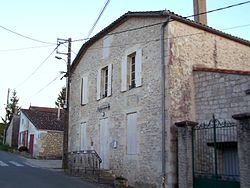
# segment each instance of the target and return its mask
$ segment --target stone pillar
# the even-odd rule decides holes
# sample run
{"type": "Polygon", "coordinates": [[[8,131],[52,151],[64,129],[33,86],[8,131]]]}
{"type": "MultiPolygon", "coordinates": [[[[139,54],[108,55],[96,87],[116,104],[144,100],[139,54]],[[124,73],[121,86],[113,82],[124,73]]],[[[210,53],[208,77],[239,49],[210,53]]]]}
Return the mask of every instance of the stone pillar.
{"type": "Polygon", "coordinates": [[[183,122],[178,122],[174,124],[178,127],[178,150],[177,154],[178,162],[178,184],[179,188],[192,188],[193,186],[193,173],[192,154],[192,127],[197,125],[199,123],[188,121],[181,121],[183,122]]]}
{"type": "Polygon", "coordinates": [[[250,113],[245,113],[241,114],[237,114],[232,116],[234,119],[238,120],[237,132],[238,136],[238,150],[240,174],[240,187],[243,188],[249,188],[250,186],[250,113]]]}

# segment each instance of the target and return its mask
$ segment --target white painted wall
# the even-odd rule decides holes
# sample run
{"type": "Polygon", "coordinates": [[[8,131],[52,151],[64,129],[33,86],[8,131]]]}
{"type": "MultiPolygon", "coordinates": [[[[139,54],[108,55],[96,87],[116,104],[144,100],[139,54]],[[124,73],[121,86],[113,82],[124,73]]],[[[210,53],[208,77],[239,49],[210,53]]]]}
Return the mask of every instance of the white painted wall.
{"type": "MultiPolygon", "coordinates": [[[[25,114],[21,112],[20,117],[20,123],[19,136],[20,138],[20,133],[24,131],[28,130],[28,146],[29,148],[30,138],[30,134],[34,134],[34,140],[33,153],[33,157],[37,157],[39,153],[40,149],[39,139],[42,134],[46,134],[48,132],[46,131],[42,131],[37,129],[32,123],[25,115],[25,114]]],[[[19,147],[22,146],[19,142],[18,148],[19,147]]]]}

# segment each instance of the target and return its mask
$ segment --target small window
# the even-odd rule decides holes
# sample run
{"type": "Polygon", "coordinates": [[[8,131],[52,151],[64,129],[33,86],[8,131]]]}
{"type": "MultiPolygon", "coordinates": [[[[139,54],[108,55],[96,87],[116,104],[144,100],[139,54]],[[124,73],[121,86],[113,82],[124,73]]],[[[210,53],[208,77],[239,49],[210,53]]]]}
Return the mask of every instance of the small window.
{"type": "Polygon", "coordinates": [[[109,65],[103,68],[98,71],[97,82],[97,100],[110,96],[111,96],[111,90],[112,74],[112,64],[109,65]]]}

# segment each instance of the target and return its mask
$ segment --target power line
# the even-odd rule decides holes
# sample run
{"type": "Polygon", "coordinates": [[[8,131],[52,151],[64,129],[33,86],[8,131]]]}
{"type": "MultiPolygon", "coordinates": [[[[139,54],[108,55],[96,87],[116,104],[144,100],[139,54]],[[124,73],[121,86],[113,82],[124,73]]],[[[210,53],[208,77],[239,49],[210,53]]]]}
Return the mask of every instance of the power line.
{"type": "Polygon", "coordinates": [[[54,44],[52,45],[51,43],[50,45],[42,46],[36,46],[23,48],[11,49],[6,49],[0,50],[0,52],[10,52],[17,51],[28,50],[40,48],[44,48],[52,46],[54,46],[54,44]]]}
{"type": "MultiPolygon", "coordinates": [[[[246,1],[244,2],[235,4],[224,7],[219,8],[215,9],[205,12],[197,14],[194,14],[189,16],[183,17],[185,19],[196,16],[204,14],[206,14],[214,12],[219,11],[230,8],[242,5],[249,3],[250,3],[250,1],[246,1]]],[[[126,32],[137,30],[149,27],[152,27],[153,26],[162,24],[164,22],[159,22],[157,23],[148,25],[134,28],[129,29],[117,32],[114,32],[107,35],[111,35],[120,34],[126,32]]],[[[173,20],[168,21],[171,22],[175,20],[173,20]]]]}
{"type": "Polygon", "coordinates": [[[107,0],[107,1],[102,9],[99,14],[96,20],[90,30],[88,34],[87,38],[89,38],[97,24],[99,20],[103,14],[110,1],[111,0],[107,0]]]}
{"type": "Polygon", "coordinates": [[[249,27],[250,25],[250,24],[244,24],[246,25],[242,25],[234,26],[229,28],[219,29],[222,30],[228,30],[241,28],[245,27],[249,27]]]}
{"type": "Polygon", "coordinates": [[[243,2],[231,5],[224,7],[219,8],[204,12],[197,14],[191,15],[183,18],[187,18],[196,16],[210,13],[223,10],[234,7],[239,6],[250,3],[250,1],[247,1],[243,2]]]}
{"type": "Polygon", "coordinates": [[[0,25],[1,28],[10,32],[17,35],[22,37],[33,41],[42,43],[47,44],[54,44],[56,43],[47,42],[36,39],[30,37],[16,32],[5,27],[0,25]]]}
{"type": "MultiPolygon", "coordinates": [[[[127,43],[118,45],[116,45],[105,47],[90,47],[89,50],[95,50],[107,48],[116,48],[125,46],[129,45],[144,44],[151,42],[155,42],[160,40],[160,38],[155,38],[157,39],[143,40],[141,42],[129,43],[131,42],[127,43]]],[[[189,37],[197,35],[200,35],[205,33],[205,31],[200,31],[202,32],[198,32],[187,34],[181,35],[170,37],[164,38],[164,40],[172,39],[176,39],[180,38],[189,37]]],[[[234,26],[229,28],[219,29],[222,30],[228,30],[237,28],[248,27],[250,26],[250,24],[244,24],[246,25],[242,25],[234,26]]],[[[157,25],[156,23],[155,25],[157,25]]]]}
{"type": "Polygon", "coordinates": [[[61,74],[60,74],[57,76],[47,84],[42,88],[39,90],[34,94],[29,98],[31,98],[35,96],[41,92],[49,86],[59,78],[61,74]]]}
{"type": "Polygon", "coordinates": [[[15,88],[17,88],[21,86],[33,76],[41,67],[49,58],[56,50],[59,46],[60,45],[59,43],[56,47],[45,59],[31,74],[22,82],[15,88]]]}

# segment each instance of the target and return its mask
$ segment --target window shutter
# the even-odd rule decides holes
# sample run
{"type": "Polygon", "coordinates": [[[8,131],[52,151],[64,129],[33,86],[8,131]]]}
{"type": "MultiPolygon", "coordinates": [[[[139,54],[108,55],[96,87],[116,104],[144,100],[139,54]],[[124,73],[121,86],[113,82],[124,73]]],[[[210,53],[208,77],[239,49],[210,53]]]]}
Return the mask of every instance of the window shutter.
{"type": "Polygon", "coordinates": [[[108,67],[108,87],[107,96],[111,96],[112,92],[112,64],[109,64],[108,67]]]}
{"type": "Polygon", "coordinates": [[[130,154],[137,154],[137,114],[135,113],[131,114],[128,114],[127,117],[127,153],[130,154]]]}
{"type": "Polygon", "coordinates": [[[82,78],[82,83],[81,98],[81,104],[84,105],[88,103],[88,77],[86,76],[82,78]]]}
{"type": "Polygon", "coordinates": [[[136,87],[138,87],[142,85],[141,68],[142,70],[141,66],[142,68],[142,49],[140,49],[136,51],[135,68],[135,81],[136,87]]]}
{"type": "Polygon", "coordinates": [[[97,100],[100,100],[101,96],[101,89],[100,91],[101,87],[101,69],[98,70],[97,79],[97,100]]]}
{"type": "Polygon", "coordinates": [[[126,91],[127,89],[127,58],[124,58],[121,64],[121,91],[126,91]]]}

